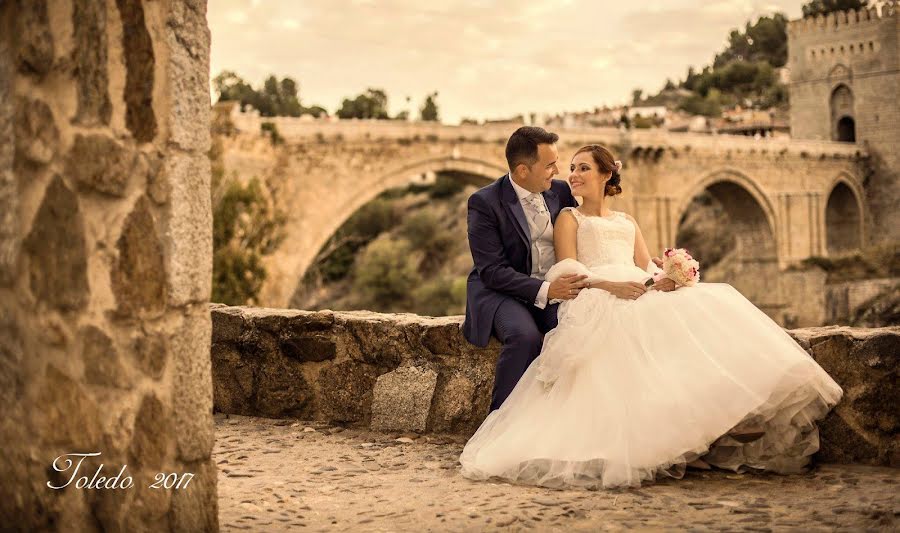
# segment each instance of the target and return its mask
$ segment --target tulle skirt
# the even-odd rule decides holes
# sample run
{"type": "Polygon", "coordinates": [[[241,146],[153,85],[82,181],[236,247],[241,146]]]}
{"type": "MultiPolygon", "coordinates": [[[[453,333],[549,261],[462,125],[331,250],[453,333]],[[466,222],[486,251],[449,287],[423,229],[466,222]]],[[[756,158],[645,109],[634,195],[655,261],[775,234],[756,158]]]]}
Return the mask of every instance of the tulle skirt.
{"type": "MultiPolygon", "coordinates": [[[[554,487],[606,488],[637,485],[660,476],[682,477],[686,464],[700,457],[713,466],[739,471],[747,467],[784,473],[801,472],[819,445],[816,423],[840,400],[843,391],[825,371],[780,327],[728,284],[701,283],[666,293],[651,290],[635,301],[620,299],[601,289],[587,289],[559,307],[559,326],[546,335],[541,355],[532,363],[502,407],[492,412],[466,445],[460,458],[463,476],[473,479],[501,478],[512,482],[554,487]],[[745,444],[728,435],[749,428],[762,428],[763,436],[745,444]]],[[[645,271],[630,266],[614,266],[596,274],[613,281],[646,279],[645,271]]]]}

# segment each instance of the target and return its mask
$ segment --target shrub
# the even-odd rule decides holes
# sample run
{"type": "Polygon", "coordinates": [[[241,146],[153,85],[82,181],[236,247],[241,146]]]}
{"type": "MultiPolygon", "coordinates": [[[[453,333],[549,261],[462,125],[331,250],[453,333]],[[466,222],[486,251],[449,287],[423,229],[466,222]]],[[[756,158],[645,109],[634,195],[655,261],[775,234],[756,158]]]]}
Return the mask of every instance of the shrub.
{"type": "Polygon", "coordinates": [[[271,205],[260,180],[254,178],[245,185],[236,180],[224,185],[224,192],[213,191],[213,197],[220,196],[213,207],[213,284],[212,301],[233,305],[254,303],[266,275],[261,259],[263,255],[271,252],[282,240],[285,217],[271,205]]]}
{"type": "Polygon", "coordinates": [[[464,189],[465,185],[462,181],[451,177],[439,174],[436,178],[435,182],[431,187],[429,191],[429,197],[436,199],[440,199],[452,197],[460,192],[464,189]]]}
{"type": "Polygon", "coordinates": [[[413,313],[429,316],[443,316],[464,313],[466,290],[466,277],[445,277],[432,279],[420,285],[412,293],[413,304],[413,313]]]}
{"type": "Polygon", "coordinates": [[[279,145],[284,143],[284,138],[280,134],[275,124],[271,122],[263,122],[261,125],[261,131],[264,135],[268,134],[270,140],[273,145],[279,145]]]}
{"type": "Polygon", "coordinates": [[[423,210],[414,213],[406,218],[398,230],[399,235],[408,241],[414,250],[420,250],[424,255],[422,267],[426,273],[437,268],[447,256],[453,243],[453,238],[449,231],[441,227],[439,220],[433,212],[423,210]]]}
{"type": "Polygon", "coordinates": [[[402,307],[407,303],[409,293],[421,282],[418,272],[419,254],[414,254],[410,242],[404,239],[380,238],[370,243],[359,257],[354,268],[354,288],[366,302],[373,306],[373,310],[386,311],[402,307]]]}

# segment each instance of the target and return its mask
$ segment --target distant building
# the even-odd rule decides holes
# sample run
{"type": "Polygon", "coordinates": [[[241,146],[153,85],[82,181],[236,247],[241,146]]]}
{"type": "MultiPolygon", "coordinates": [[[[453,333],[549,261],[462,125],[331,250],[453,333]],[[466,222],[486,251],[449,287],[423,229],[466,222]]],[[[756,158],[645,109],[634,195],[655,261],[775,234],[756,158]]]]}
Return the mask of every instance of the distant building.
{"type": "Polygon", "coordinates": [[[639,117],[650,119],[661,119],[665,120],[668,114],[668,109],[664,106],[635,106],[627,109],[627,115],[629,119],[633,119],[639,117]]]}

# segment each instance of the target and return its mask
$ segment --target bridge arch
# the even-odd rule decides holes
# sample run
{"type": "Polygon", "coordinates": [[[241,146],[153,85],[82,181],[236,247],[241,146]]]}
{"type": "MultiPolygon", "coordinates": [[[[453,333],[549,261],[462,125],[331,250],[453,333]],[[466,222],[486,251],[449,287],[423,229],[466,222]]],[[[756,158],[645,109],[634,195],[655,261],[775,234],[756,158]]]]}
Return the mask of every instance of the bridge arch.
{"type": "Polygon", "coordinates": [[[396,166],[365,182],[358,190],[357,194],[345,195],[330,212],[327,219],[317,220],[315,224],[308,225],[305,230],[314,234],[305,236],[307,244],[293,256],[293,265],[279,265],[285,274],[281,287],[269,293],[271,298],[276,296],[285,302],[281,306],[286,306],[293,297],[303,277],[315,258],[331,237],[355,212],[387,190],[418,182],[417,177],[430,173],[439,174],[448,174],[457,179],[462,179],[469,183],[480,186],[488,185],[509,170],[495,163],[473,158],[463,157],[451,152],[450,155],[417,160],[411,163],[396,166]]]}
{"type": "Polygon", "coordinates": [[[860,249],[864,242],[864,208],[863,193],[857,180],[848,174],[842,172],[829,187],[822,220],[825,221],[826,249],[829,256],[860,249]]]}
{"type": "Polygon", "coordinates": [[[743,294],[771,316],[775,316],[783,305],[778,289],[772,287],[772,280],[776,279],[779,270],[778,221],[772,203],[757,182],[742,172],[729,168],[721,168],[709,172],[693,185],[679,202],[672,234],[678,236],[677,240],[683,240],[682,226],[686,224],[694,201],[706,192],[718,203],[716,215],[726,220],[709,226],[718,232],[712,235],[695,235],[692,242],[675,242],[679,246],[689,246],[701,262],[701,273],[706,281],[728,281],[743,294]]]}
{"type": "Polygon", "coordinates": [[[689,206],[696,197],[713,186],[720,183],[732,183],[748,194],[759,208],[767,223],[777,250],[777,221],[772,203],[759,184],[744,173],[736,169],[725,167],[708,172],[704,177],[694,184],[687,194],[680,199],[675,212],[677,216],[674,221],[673,235],[677,234],[677,230],[681,220],[689,206]]]}

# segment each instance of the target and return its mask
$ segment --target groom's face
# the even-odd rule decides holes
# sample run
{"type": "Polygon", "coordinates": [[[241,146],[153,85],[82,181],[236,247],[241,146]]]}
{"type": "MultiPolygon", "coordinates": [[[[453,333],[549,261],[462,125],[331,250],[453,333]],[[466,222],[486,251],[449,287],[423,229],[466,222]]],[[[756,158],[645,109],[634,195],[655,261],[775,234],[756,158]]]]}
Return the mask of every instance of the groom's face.
{"type": "Polygon", "coordinates": [[[558,165],[558,151],[555,144],[539,144],[537,152],[538,160],[529,167],[526,165],[519,165],[516,175],[516,182],[521,186],[531,192],[539,193],[550,189],[552,180],[559,172],[558,165]]]}

